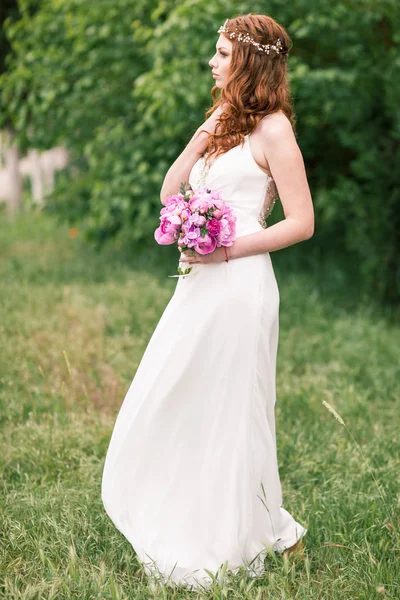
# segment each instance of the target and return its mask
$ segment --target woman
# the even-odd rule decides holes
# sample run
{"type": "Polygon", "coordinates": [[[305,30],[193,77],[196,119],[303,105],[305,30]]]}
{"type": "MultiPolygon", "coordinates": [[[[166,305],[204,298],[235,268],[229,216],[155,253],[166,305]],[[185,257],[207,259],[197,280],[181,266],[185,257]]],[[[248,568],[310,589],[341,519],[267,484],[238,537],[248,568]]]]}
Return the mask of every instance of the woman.
{"type": "Polygon", "coordinates": [[[268,552],[284,553],[297,548],[306,531],[283,507],[277,460],[274,413],[279,294],[269,253],[312,237],[314,224],[313,207],[302,158],[292,129],[293,118],[286,72],[290,40],[285,30],[269,16],[249,14],[227,20],[219,32],[215,55],[209,62],[215,82],[213,106],[209,116],[168,171],[161,190],[161,203],[187,179],[193,188],[203,185],[218,191],[236,214],[236,239],[229,248],[218,248],[208,256],[182,251],[179,261],[193,268],[187,277],[179,278],[174,293],[153,334],[118,415],[106,459],[102,485],[102,499],[108,515],[133,546],[146,573],[164,583],[207,587],[211,580],[208,572],[216,574],[222,565],[234,572],[243,567],[253,576],[263,575],[263,561],[268,552]],[[265,229],[259,219],[269,213],[278,192],[286,219],[265,229]]]}

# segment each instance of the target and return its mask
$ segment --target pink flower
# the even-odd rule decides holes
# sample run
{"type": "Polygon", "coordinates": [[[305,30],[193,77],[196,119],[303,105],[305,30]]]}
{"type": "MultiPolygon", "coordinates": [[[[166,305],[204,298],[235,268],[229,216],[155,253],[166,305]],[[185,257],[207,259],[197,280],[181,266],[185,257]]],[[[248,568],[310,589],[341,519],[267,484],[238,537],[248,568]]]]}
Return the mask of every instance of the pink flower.
{"type": "Polygon", "coordinates": [[[189,223],[192,224],[199,226],[203,225],[206,221],[206,218],[202,215],[198,214],[200,213],[194,212],[196,213],[191,214],[188,220],[189,223]]]}
{"type": "Polygon", "coordinates": [[[184,199],[183,198],[182,194],[178,194],[176,195],[168,196],[165,200],[165,207],[174,207],[180,202],[184,199]]]}
{"type": "Polygon", "coordinates": [[[218,219],[220,219],[224,213],[223,212],[223,211],[219,209],[215,209],[213,213],[213,218],[218,219]]]}
{"type": "Polygon", "coordinates": [[[226,212],[230,210],[230,208],[220,199],[216,199],[213,203],[215,208],[213,212],[213,217],[216,219],[220,219],[226,212]]]}
{"type": "Polygon", "coordinates": [[[188,220],[191,214],[190,208],[184,208],[182,211],[180,216],[181,216],[182,221],[184,221],[188,220]]]}
{"type": "Polygon", "coordinates": [[[200,229],[194,225],[190,225],[189,223],[186,223],[182,226],[182,230],[184,234],[180,239],[180,243],[182,243],[191,248],[192,247],[197,244],[198,240],[200,237],[200,229]]]}
{"type": "Polygon", "coordinates": [[[200,254],[206,254],[210,253],[215,250],[216,246],[216,240],[207,234],[203,237],[199,238],[197,243],[194,247],[195,250],[200,254]]]}
{"type": "Polygon", "coordinates": [[[209,209],[212,204],[212,202],[210,202],[208,198],[196,194],[190,199],[189,204],[190,204],[190,208],[192,211],[198,210],[201,212],[205,212],[209,209]]]}
{"type": "Polygon", "coordinates": [[[199,254],[205,255],[213,252],[216,247],[232,245],[236,232],[236,217],[231,207],[224,203],[218,191],[207,189],[206,185],[195,190],[170,196],[165,199],[165,204],[160,212],[160,224],[154,233],[154,237],[159,244],[170,244],[177,243],[179,247],[192,248],[199,254]],[[207,212],[211,218],[207,217],[207,212]]]}
{"type": "Polygon", "coordinates": [[[210,197],[214,204],[219,201],[219,202],[223,202],[222,201],[220,194],[217,191],[213,190],[212,190],[210,194],[210,197]]]}
{"type": "Polygon", "coordinates": [[[236,232],[236,228],[235,217],[229,213],[222,217],[219,222],[221,225],[221,230],[218,237],[218,246],[229,246],[233,243],[235,236],[236,232]]]}
{"type": "Polygon", "coordinates": [[[181,220],[178,215],[164,214],[161,218],[161,222],[159,227],[155,230],[154,235],[155,239],[159,244],[164,245],[168,245],[173,243],[178,237],[181,224],[181,220]]]}
{"type": "Polygon", "coordinates": [[[180,215],[183,210],[189,208],[188,202],[182,199],[182,197],[178,195],[179,196],[170,196],[166,198],[165,203],[165,207],[164,205],[160,212],[161,215],[168,214],[176,214],[180,215]]]}
{"type": "Polygon", "coordinates": [[[180,215],[183,211],[188,209],[189,207],[189,206],[188,202],[184,201],[180,201],[175,207],[173,211],[174,214],[176,214],[180,215]]]}
{"type": "Polygon", "coordinates": [[[213,201],[214,206],[215,206],[219,209],[224,210],[228,207],[227,206],[224,202],[220,197],[219,197],[214,200],[213,201]]]}
{"type": "Polygon", "coordinates": [[[214,237],[218,236],[221,230],[221,223],[216,218],[212,218],[208,221],[207,225],[208,231],[210,235],[214,237]]]}

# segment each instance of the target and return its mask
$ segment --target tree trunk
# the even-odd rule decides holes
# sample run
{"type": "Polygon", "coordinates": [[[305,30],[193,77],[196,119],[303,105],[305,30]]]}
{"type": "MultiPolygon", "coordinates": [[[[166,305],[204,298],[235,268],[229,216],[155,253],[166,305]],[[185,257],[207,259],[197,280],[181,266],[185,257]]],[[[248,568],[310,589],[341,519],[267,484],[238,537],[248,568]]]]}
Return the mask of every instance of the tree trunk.
{"type": "Polygon", "coordinates": [[[31,189],[33,201],[41,206],[43,203],[43,175],[41,166],[41,162],[39,152],[36,150],[30,150],[28,157],[31,162],[31,170],[30,174],[31,180],[31,189]]]}

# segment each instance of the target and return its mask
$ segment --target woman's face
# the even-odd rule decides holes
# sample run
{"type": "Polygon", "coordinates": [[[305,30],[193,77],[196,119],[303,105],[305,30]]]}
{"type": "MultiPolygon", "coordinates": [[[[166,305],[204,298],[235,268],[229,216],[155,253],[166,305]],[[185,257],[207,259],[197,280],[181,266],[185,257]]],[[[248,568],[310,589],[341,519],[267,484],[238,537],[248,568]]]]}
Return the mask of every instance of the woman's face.
{"type": "Polygon", "coordinates": [[[215,85],[219,88],[223,88],[227,81],[229,73],[232,54],[232,42],[223,35],[221,34],[218,39],[216,46],[216,52],[209,62],[209,65],[212,69],[212,74],[215,80],[215,85]]]}

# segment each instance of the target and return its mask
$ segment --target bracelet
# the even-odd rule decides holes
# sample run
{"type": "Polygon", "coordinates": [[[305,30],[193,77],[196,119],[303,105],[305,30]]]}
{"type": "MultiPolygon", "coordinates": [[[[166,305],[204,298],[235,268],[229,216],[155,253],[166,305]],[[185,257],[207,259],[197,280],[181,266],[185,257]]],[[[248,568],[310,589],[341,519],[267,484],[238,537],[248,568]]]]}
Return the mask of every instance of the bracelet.
{"type": "Polygon", "coordinates": [[[229,260],[226,247],[225,245],[224,248],[226,257],[225,262],[228,262],[229,260]]]}

